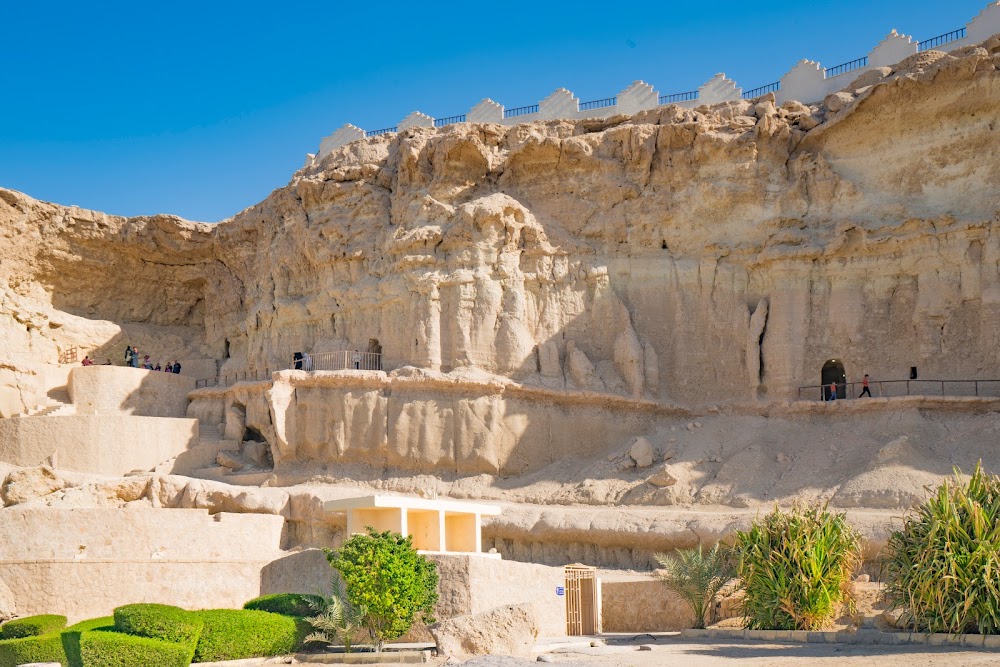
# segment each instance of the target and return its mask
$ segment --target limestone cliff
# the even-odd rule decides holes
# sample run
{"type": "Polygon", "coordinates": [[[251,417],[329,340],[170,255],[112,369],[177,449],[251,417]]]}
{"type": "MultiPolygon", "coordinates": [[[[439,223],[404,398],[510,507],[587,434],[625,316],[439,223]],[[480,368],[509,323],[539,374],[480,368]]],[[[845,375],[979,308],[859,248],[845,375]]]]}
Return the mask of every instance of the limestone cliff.
{"type": "Polygon", "coordinates": [[[891,68],[874,69],[818,107],[789,102],[776,109],[771,98],[686,110],[674,106],[604,120],[533,123],[516,126],[458,124],[439,129],[415,129],[354,142],[295,174],[288,186],[214,228],[166,216],[126,219],[40,203],[11,191],[0,191],[0,278],[6,392],[24,395],[30,365],[19,354],[47,361],[72,342],[114,352],[116,361],[125,338],[144,337],[139,344],[219,359],[229,370],[282,368],[298,350],[382,349],[386,369],[410,366],[447,372],[467,366],[546,388],[584,390],[683,403],[794,397],[796,386],[818,384],[824,360],[843,359],[850,377],[904,378],[915,365],[926,378],[1000,377],[1000,241],[995,233],[1000,175],[1000,40],[994,39],[947,55],[929,50],[891,68]]]}

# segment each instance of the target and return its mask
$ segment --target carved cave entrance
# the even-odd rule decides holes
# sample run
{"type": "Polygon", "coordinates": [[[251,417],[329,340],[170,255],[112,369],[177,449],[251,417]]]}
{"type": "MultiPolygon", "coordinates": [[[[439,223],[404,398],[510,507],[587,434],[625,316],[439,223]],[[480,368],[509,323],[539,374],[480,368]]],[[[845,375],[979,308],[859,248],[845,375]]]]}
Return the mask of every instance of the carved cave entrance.
{"type": "Polygon", "coordinates": [[[823,400],[830,400],[831,396],[830,387],[831,383],[836,383],[837,387],[837,398],[840,399],[846,398],[846,373],[844,365],[840,360],[834,359],[830,359],[823,365],[821,373],[821,379],[823,400]]]}

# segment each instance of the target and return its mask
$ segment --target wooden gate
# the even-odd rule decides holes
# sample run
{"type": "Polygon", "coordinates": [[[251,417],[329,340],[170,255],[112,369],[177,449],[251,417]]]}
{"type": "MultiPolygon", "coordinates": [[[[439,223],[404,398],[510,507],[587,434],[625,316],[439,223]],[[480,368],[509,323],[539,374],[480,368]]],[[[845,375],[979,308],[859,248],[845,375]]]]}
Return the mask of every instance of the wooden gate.
{"type": "Polygon", "coordinates": [[[594,635],[601,634],[601,602],[600,579],[596,577],[597,572],[595,568],[582,565],[570,565],[565,568],[566,585],[565,589],[566,599],[567,625],[567,634],[571,636],[594,635]]]}

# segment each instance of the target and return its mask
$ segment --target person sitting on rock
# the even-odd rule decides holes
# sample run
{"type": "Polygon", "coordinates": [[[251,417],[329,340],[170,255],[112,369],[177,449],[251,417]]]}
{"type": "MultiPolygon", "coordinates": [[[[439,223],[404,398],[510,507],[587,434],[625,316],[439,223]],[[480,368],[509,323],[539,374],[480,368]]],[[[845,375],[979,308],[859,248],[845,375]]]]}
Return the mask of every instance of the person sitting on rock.
{"type": "Polygon", "coordinates": [[[181,365],[179,361],[175,361],[172,367],[172,372],[175,374],[180,374],[181,370],[181,365]]]}
{"type": "Polygon", "coordinates": [[[153,370],[158,371],[162,371],[162,369],[160,363],[157,363],[153,369],[153,370]]]}
{"type": "Polygon", "coordinates": [[[150,358],[151,357],[147,354],[148,355],[144,355],[142,368],[144,369],[151,370],[152,366],[149,360],[150,358]]]}
{"type": "Polygon", "coordinates": [[[104,365],[112,365],[110,358],[106,358],[106,361],[104,365]]]}
{"type": "Polygon", "coordinates": [[[85,355],[85,357],[82,362],[82,366],[90,366],[94,365],[94,361],[90,360],[89,356],[85,355]]]}

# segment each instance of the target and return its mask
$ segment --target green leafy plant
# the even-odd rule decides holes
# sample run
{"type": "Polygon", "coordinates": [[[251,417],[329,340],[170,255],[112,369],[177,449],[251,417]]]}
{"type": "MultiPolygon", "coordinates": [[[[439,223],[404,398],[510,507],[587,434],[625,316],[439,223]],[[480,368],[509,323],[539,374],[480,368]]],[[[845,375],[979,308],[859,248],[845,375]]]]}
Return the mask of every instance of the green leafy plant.
{"type": "Polygon", "coordinates": [[[148,667],[154,665],[158,667],[187,667],[191,662],[194,650],[190,644],[178,643],[132,635],[116,631],[112,628],[98,628],[80,634],[80,653],[83,665],[87,667],[148,667]]]}
{"type": "Polygon", "coordinates": [[[340,573],[346,587],[346,598],[350,605],[359,611],[359,620],[374,644],[375,650],[380,652],[387,641],[398,638],[407,632],[417,619],[430,623],[434,621],[432,614],[438,598],[437,590],[438,578],[436,564],[419,554],[412,545],[412,539],[393,532],[380,533],[369,527],[367,533],[351,536],[338,551],[327,551],[328,562],[340,573]]]}
{"type": "Polygon", "coordinates": [[[902,611],[900,622],[912,630],[941,633],[967,633],[1000,634],[1000,477],[985,473],[980,463],[965,483],[957,469],[953,480],[946,480],[928,499],[905,518],[903,528],[890,536],[883,565],[886,598],[894,608],[902,611]]]}
{"type": "Polygon", "coordinates": [[[189,612],[204,624],[194,656],[195,662],[212,662],[290,654],[300,647],[310,627],[304,620],[279,614],[255,610],[218,609],[212,610],[189,612]]]}
{"type": "Polygon", "coordinates": [[[795,508],[787,512],[776,509],[762,519],[755,520],[749,530],[737,532],[734,548],[738,556],[737,570],[744,593],[743,607],[746,628],[762,630],[816,630],[828,625],[845,604],[852,606],[851,587],[854,572],[861,563],[860,537],[847,523],[845,514],[832,514],[824,507],[795,508]]]}
{"type": "Polygon", "coordinates": [[[315,630],[305,638],[305,643],[316,642],[332,645],[342,645],[346,653],[352,652],[355,642],[355,638],[362,629],[362,620],[364,616],[364,610],[355,607],[348,601],[342,580],[338,579],[335,590],[329,599],[320,598],[319,601],[309,601],[314,615],[305,619],[315,630]]]}
{"type": "Polygon", "coordinates": [[[115,628],[118,632],[127,634],[194,646],[197,645],[204,623],[190,612],[174,606],[158,604],[131,604],[114,609],[115,628]]]}
{"type": "Polygon", "coordinates": [[[40,662],[55,662],[72,667],[83,667],[79,649],[79,639],[81,633],[96,627],[113,625],[113,618],[102,618],[84,621],[64,629],[53,631],[45,634],[0,641],[0,667],[14,667],[22,664],[40,662]]]}
{"type": "Polygon", "coordinates": [[[705,553],[701,544],[696,549],[685,549],[677,550],[675,555],[655,554],[656,559],[664,570],[659,579],[671,590],[680,595],[691,608],[695,617],[694,628],[706,628],[705,618],[711,604],[720,590],[734,575],[735,571],[727,550],[718,543],[705,553]]]}
{"type": "Polygon", "coordinates": [[[66,616],[56,615],[37,615],[11,620],[0,626],[0,639],[12,639],[36,636],[52,633],[65,628],[67,620],[66,616]]]}
{"type": "Polygon", "coordinates": [[[292,593],[282,593],[260,596],[249,601],[242,607],[247,610],[265,611],[295,617],[307,617],[315,614],[317,609],[316,605],[322,605],[326,599],[320,595],[316,595],[292,593]]]}

